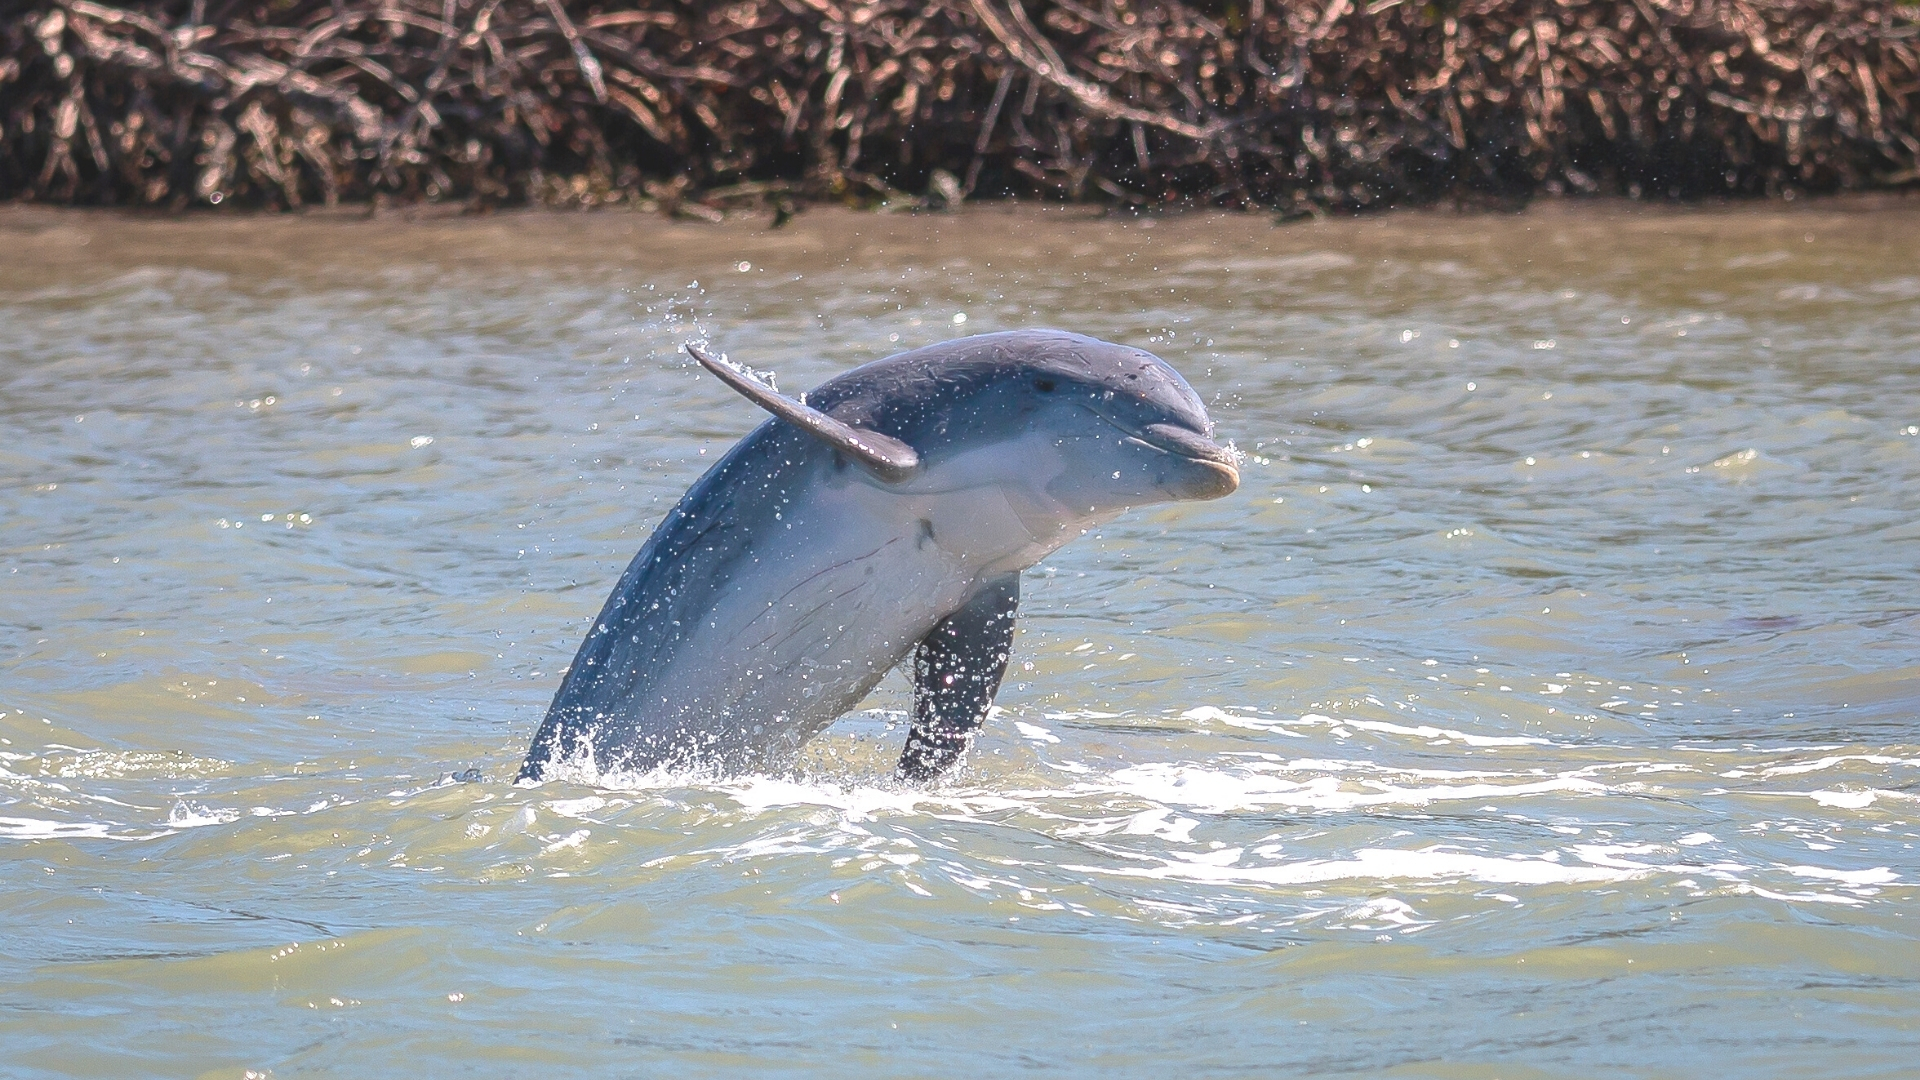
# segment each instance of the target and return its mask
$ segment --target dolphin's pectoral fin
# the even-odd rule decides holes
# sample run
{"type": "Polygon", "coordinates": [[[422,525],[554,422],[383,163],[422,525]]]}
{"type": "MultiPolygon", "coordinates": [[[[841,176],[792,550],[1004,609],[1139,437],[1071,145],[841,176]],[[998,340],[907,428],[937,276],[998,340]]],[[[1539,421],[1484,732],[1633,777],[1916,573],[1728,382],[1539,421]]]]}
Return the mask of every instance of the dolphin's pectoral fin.
{"type": "Polygon", "coordinates": [[[966,749],[969,735],[982,724],[1008,664],[1019,595],[1019,577],[1016,573],[992,580],[975,592],[962,607],[945,618],[919,643],[914,660],[915,703],[913,724],[895,774],[904,779],[917,782],[934,778],[952,766],[966,749]]]}
{"type": "Polygon", "coordinates": [[[910,445],[887,435],[854,427],[802,402],[782,395],[743,370],[689,342],[686,349],[702,366],[731,387],[772,414],[786,420],[839,451],[858,461],[882,480],[891,483],[907,479],[919,469],[919,455],[910,445]]]}

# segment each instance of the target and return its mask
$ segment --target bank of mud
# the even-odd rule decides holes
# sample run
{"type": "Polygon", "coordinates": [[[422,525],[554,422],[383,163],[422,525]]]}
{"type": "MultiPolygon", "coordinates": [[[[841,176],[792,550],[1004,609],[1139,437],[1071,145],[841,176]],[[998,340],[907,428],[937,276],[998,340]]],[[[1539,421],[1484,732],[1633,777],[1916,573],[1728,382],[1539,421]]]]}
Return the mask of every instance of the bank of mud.
{"type": "Polygon", "coordinates": [[[1510,202],[1547,192],[1686,199],[1908,188],[1920,183],[1920,5],[1884,0],[1573,0],[1569,2],[1262,0],[1131,2],[1127,0],[740,0],[734,3],[592,3],[558,0],[37,0],[0,15],[0,199],[85,205],[298,207],[371,201],[442,202],[469,206],[637,204],[701,218],[747,204],[784,214],[811,200],[939,206],[967,199],[1025,197],[1143,206],[1271,207],[1289,215],[1458,200],[1510,202]]]}

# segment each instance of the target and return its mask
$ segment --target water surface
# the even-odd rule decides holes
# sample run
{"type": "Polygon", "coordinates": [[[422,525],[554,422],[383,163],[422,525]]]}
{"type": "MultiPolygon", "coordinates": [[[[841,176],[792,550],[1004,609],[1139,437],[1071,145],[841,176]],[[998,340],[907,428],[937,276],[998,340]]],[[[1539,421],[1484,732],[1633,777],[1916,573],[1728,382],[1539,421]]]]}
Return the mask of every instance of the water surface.
{"type": "Polygon", "coordinates": [[[1920,1046],[1920,259],[1920,210],[1828,208],[1684,212],[1549,208],[1514,217],[1404,215],[1276,228],[1252,217],[1105,218],[1030,209],[920,218],[810,211],[782,230],[614,214],[447,219],[130,219],[6,210],[0,224],[0,1074],[17,1077],[735,1075],[1911,1076],[1920,1046]],[[910,692],[897,674],[785,774],[616,788],[509,781],[588,619],[665,508],[761,414],[685,360],[680,343],[700,337],[801,390],[853,364],[955,335],[1041,324],[1151,348],[1183,370],[1248,459],[1234,498],[1133,512],[1031,570],[1002,706],[958,776],[924,789],[891,782],[910,692]]]}

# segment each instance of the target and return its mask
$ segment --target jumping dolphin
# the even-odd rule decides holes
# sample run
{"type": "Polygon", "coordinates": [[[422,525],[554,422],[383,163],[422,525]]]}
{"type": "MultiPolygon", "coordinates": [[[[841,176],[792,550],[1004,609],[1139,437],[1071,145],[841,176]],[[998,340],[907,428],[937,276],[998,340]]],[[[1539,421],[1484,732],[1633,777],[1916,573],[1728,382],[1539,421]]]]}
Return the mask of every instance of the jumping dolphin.
{"type": "Polygon", "coordinates": [[[857,367],[795,400],[694,345],[687,348],[707,370],[772,414],[694,484],[632,560],[591,627],[530,746],[519,778],[541,781],[569,762],[593,774],[664,767],[740,772],[778,766],[867,694],[886,672],[914,653],[914,714],[897,775],[917,782],[953,766],[987,713],[1008,661],[1022,570],[1131,505],[1223,497],[1239,485],[1235,453],[1212,440],[1213,426],[1198,395],[1168,363],[1149,353],[1068,332],[1032,330],[974,336],[910,351],[857,367]]]}

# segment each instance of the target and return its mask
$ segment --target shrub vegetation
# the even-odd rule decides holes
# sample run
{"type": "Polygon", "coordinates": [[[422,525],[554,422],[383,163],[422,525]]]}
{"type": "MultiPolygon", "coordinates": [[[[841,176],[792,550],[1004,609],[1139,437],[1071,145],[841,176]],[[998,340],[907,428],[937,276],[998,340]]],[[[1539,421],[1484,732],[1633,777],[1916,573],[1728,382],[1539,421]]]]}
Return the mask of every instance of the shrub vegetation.
{"type": "Polygon", "coordinates": [[[710,216],[729,204],[821,200],[939,204],[970,198],[1018,196],[1128,204],[1269,207],[1290,215],[1464,198],[1521,199],[1541,191],[1688,198],[1911,186],[1920,180],[1920,7],[1900,0],[970,0],[117,0],[18,0],[0,5],[0,198],[93,205],[294,207],[366,200],[451,200],[471,205],[649,203],[676,213],[710,216]]]}

